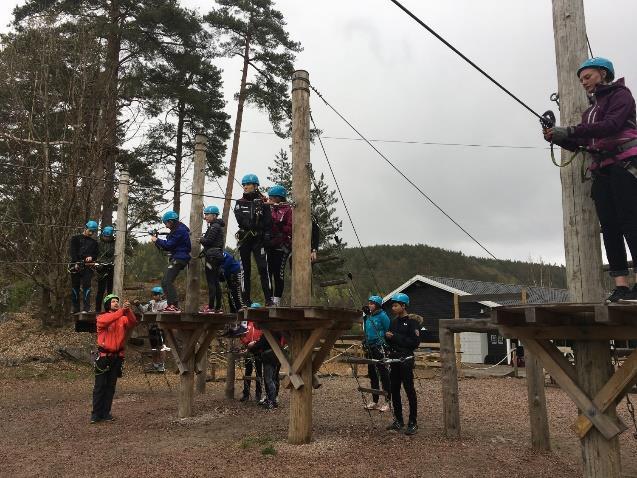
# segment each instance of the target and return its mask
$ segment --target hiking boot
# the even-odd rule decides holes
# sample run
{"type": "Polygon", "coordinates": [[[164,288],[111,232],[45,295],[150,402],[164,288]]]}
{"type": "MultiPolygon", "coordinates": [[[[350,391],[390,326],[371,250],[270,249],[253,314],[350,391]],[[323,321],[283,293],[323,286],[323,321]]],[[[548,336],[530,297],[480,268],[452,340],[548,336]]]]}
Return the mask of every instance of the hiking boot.
{"type": "Polygon", "coordinates": [[[244,395],[238,400],[241,402],[245,402],[250,400],[250,395],[244,395]]]}
{"type": "Polygon", "coordinates": [[[408,423],[407,429],[405,430],[404,434],[409,436],[414,435],[417,433],[418,427],[417,423],[408,423]]]}
{"type": "Polygon", "coordinates": [[[605,303],[613,303],[623,301],[637,301],[637,292],[633,287],[632,291],[629,287],[623,286],[617,286],[606,300],[605,303]]]}
{"type": "Polygon", "coordinates": [[[394,420],[392,424],[386,427],[386,430],[394,431],[398,431],[399,432],[403,430],[404,426],[404,424],[395,420],[394,420]]]}
{"type": "Polygon", "coordinates": [[[180,313],[181,311],[178,306],[174,305],[168,305],[168,306],[164,308],[162,312],[175,313],[180,313]]]}
{"type": "Polygon", "coordinates": [[[116,419],[110,414],[109,414],[104,418],[102,419],[105,421],[113,421],[116,419]]]}
{"type": "Polygon", "coordinates": [[[99,423],[102,420],[99,417],[91,416],[90,423],[93,424],[99,423]]]}
{"type": "Polygon", "coordinates": [[[364,407],[365,410],[374,410],[378,408],[378,403],[374,402],[367,403],[364,407]]]}

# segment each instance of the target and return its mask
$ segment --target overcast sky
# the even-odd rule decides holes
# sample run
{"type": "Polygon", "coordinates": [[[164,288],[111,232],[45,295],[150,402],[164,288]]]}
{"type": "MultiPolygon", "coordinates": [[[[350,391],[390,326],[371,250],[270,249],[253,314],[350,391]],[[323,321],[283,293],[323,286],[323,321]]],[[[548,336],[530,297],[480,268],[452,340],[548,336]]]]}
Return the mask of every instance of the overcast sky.
{"type": "MultiPolygon", "coordinates": [[[[301,42],[305,50],[298,55],[297,68],[309,70],[311,83],[368,138],[447,143],[532,146],[537,149],[524,149],[376,143],[377,147],[455,219],[499,258],[564,262],[559,170],[552,164],[536,119],[404,14],[388,0],[326,0],[316,1],[280,0],[275,2],[286,18],[291,38],[301,42]]],[[[444,37],[540,113],[555,106],[548,96],[557,89],[550,0],[451,0],[444,2],[404,0],[404,4],[444,37]]],[[[325,139],[326,147],[363,244],[423,243],[481,256],[487,255],[391,169],[363,142],[325,139]]],[[[614,14],[603,0],[585,0],[588,33],[594,54],[612,59],[619,77],[625,76],[629,87],[637,83],[637,65],[635,58],[637,4],[632,0],[613,0],[614,14]]],[[[268,134],[242,133],[236,176],[254,171],[266,186],[267,167],[281,148],[288,148],[289,142],[268,134]]],[[[324,135],[353,138],[356,134],[314,95],[310,99],[314,118],[324,135]]],[[[240,62],[227,60],[218,62],[223,69],[228,111],[233,127],[236,105],[232,97],[239,87],[240,62]]],[[[251,107],[244,112],[243,130],[266,132],[272,131],[265,115],[251,107]]],[[[17,1],[5,0],[0,3],[0,25],[7,25],[17,1]]],[[[328,172],[319,144],[312,146],[311,160],[316,170],[328,172]]],[[[344,223],[343,236],[350,245],[357,245],[341,204],[337,210],[344,223]]],[[[201,0],[182,0],[183,5],[206,12],[212,2],[201,0]]],[[[212,181],[205,191],[219,195],[219,187],[212,181]]],[[[230,231],[237,230],[232,219],[230,231]]]]}

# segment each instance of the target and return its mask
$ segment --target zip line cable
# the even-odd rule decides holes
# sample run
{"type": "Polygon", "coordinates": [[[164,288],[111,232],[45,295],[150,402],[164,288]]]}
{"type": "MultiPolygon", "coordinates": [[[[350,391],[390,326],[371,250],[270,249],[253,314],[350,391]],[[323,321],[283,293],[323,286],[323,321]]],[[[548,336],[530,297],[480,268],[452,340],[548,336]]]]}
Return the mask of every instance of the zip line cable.
{"type": "MultiPolygon", "coordinates": [[[[360,247],[361,253],[373,279],[373,280],[378,292],[381,290],[377,281],[369,260],[366,255],[361,241],[346,203],[339,184],[322,141],[320,134],[316,134],[322,149],[331,174],[342,202],[357,241],[360,247]]],[[[318,132],[318,129],[310,111],[310,118],[314,127],[318,132]]]]}
{"type": "Polygon", "coordinates": [[[396,166],[378,149],[336,109],[331,105],[313,85],[309,85],[310,87],[327,106],[336,114],[364,141],[387,163],[401,176],[411,185],[428,201],[464,233],[491,257],[496,260],[498,260],[496,256],[492,253],[479,241],[453,218],[417,185],[410,179],[396,166]]]}
{"type": "Polygon", "coordinates": [[[539,114],[499,82],[461,52],[425,23],[397,0],[389,0],[402,10],[415,21],[429,32],[454,52],[487,78],[498,87],[522,106],[539,119],[543,119],[542,115],[539,114]]]}
{"type": "Polygon", "coordinates": [[[588,34],[586,34],[586,40],[588,48],[588,49],[590,53],[591,58],[594,58],[594,56],[589,39],[588,34]]]}
{"type": "MultiPolygon", "coordinates": [[[[404,144],[425,145],[459,147],[486,148],[503,149],[543,150],[550,150],[550,147],[537,146],[515,145],[478,144],[472,143],[449,143],[428,141],[408,140],[376,139],[369,138],[369,142],[404,144]]],[[[322,135],[323,139],[354,141],[358,142],[363,141],[361,138],[334,136],[330,136],[322,135]]],[[[276,133],[264,131],[242,130],[242,133],[266,135],[276,135],[276,133]]]]}

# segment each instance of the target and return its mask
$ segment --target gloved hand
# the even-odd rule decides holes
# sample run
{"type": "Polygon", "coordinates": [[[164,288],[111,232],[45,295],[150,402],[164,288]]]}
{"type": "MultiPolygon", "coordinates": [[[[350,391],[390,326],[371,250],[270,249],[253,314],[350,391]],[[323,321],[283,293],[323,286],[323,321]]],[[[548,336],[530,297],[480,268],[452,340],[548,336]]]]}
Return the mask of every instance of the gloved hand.
{"type": "Polygon", "coordinates": [[[567,127],[560,127],[556,126],[550,130],[551,136],[551,140],[555,143],[559,144],[561,142],[565,140],[569,137],[571,132],[571,128],[567,127]]]}

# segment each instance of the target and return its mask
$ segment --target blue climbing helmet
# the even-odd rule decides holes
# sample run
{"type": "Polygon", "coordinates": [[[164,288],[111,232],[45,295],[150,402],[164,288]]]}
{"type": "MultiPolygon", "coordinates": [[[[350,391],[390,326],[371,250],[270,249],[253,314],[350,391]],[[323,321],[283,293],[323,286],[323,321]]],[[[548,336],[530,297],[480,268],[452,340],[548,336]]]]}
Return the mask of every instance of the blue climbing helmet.
{"type": "Polygon", "coordinates": [[[179,217],[177,213],[176,212],[171,210],[164,213],[162,217],[162,223],[166,223],[171,220],[178,221],[179,217]]]}
{"type": "Polygon", "coordinates": [[[605,58],[599,57],[594,57],[584,61],[580,66],[577,72],[578,78],[582,70],[589,68],[600,68],[606,70],[608,74],[607,79],[609,81],[613,81],[615,74],[614,67],[611,61],[605,58]]]}
{"type": "Polygon", "coordinates": [[[376,295],[373,295],[368,298],[368,302],[374,303],[375,304],[379,307],[381,307],[383,302],[382,298],[381,297],[376,295]]]}
{"type": "Polygon", "coordinates": [[[213,205],[209,205],[211,206],[206,206],[204,209],[204,214],[212,214],[219,215],[220,213],[220,211],[218,207],[213,205]]]}
{"type": "Polygon", "coordinates": [[[163,294],[163,290],[162,287],[158,286],[156,286],[151,289],[151,293],[154,295],[159,295],[163,294]]]}
{"type": "Polygon", "coordinates": [[[105,237],[112,237],[114,232],[114,228],[111,226],[107,226],[102,228],[102,231],[101,235],[105,237]]]}
{"type": "Polygon", "coordinates": [[[272,186],[268,191],[268,195],[271,197],[276,196],[276,197],[280,197],[284,199],[287,197],[287,191],[285,187],[277,184],[277,185],[272,186]]]}
{"type": "Polygon", "coordinates": [[[86,223],[85,228],[91,231],[96,232],[98,231],[98,224],[97,222],[93,220],[90,220],[86,223]]]}
{"type": "Polygon", "coordinates": [[[255,302],[250,305],[250,308],[254,309],[257,308],[262,308],[262,305],[259,303],[255,302]]]}
{"type": "Polygon", "coordinates": [[[393,295],[392,296],[390,300],[393,302],[396,302],[401,303],[406,306],[408,306],[410,302],[409,296],[403,293],[397,293],[393,295]]]}
{"type": "Polygon", "coordinates": [[[250,184],[254,184],[258,187],[260,185],[258,177],[254,174],[250,173],[245,175],[244,175],[241,182],[242,186],[245,185],[250,184]]]}

